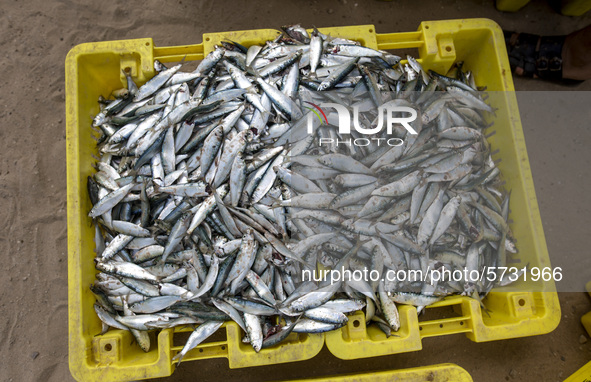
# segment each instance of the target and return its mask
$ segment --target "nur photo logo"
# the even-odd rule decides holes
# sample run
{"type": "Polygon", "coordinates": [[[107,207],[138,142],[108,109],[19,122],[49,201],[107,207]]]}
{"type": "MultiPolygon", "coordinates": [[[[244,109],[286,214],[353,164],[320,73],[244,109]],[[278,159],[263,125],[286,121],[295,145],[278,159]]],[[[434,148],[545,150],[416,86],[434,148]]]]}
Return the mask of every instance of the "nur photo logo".
{"type": "MultiPolygon", "coordinates": [[[[385,127],[387,135],[392,135],[394,126],[399,125],[405,128],[408,134],[416,135],[419,133],[410,125],[417,119],[417,111],[411,107],[395,105],[394,103],[388,102],[377,108],[377,122],[367,127],[360,123],[360,111],[357,105],[352,107],[352,114],[346,106],[336,103],[322,103],[319,105],[306,101],[304,102],[312,107],[304,107],[310,111],[307,116],[307,130],[308,134],[315,134],[316,117],[321,125],[330,125],[327,115],[327,109],[332,108],[336,113],[336,121],[333,121],[332,125],[337,125],[339,135],[351,135],[351,124],[358,134],[366,135],[369,137],[359,137],[352,139],[336,140],[332,138],[319,138],[319,144],[341,144],[341,143],[358,146],[367,146],[373,141],[379,144],[383,142],[391,146],[400,146],[405,142],[400,138],[395,137],[389,138],[377,138],[373,137],[380,133],[385,127]]],[[[331,118],[334,112],[328,114],[331,118]]]]}

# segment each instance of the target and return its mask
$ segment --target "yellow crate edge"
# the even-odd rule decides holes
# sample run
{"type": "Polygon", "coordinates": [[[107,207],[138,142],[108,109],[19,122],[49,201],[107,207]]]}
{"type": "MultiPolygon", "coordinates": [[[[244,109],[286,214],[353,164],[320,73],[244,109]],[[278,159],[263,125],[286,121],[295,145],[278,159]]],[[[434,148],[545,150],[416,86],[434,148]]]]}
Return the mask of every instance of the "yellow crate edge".
{"type": "Polygon", "coordinates": [[[566,16],[581,16],[588,12],[591,8],[591,0],[562,0],[561,13],[566,16]]]}
{"type": "Polygon", "coordinates": [[[394,381],[417,382],[431,381],[438,382],[472,382],[473,380],[469,373],[458,365],[449,363],[396,370],[380,371],[367,373],[340,375],[310,379],[284,381],[287,382],[301,382],[305,381],[314,382],[387,382],[394,381]]]}
{"type": "Polygon", "coordinates": [[[579,369],[574,373],[564,380],[564,382],[585,382],[591,380],[591,362],[589,362],[579,369]]]}
{"type": "Polygon", "coordinates": [[[528,4],[530,0],[496,0],[495,5],[497,9],[497,10],[505,12],[516,12],[527,5],[528,4]]]}

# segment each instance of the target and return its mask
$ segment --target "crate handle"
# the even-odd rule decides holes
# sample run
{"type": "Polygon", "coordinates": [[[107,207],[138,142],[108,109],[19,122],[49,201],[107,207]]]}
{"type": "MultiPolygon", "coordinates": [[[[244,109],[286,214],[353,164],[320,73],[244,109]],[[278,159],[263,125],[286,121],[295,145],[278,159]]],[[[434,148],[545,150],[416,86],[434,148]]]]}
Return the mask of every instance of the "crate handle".
{"type": "Polygon", "coordinates": [[[426,307],[425,309],[452,308],[457,315],[452,317],[438,319],[419,321],[418,324],[421,338],[460,333],[469,333],[473,332],[473,317],[477,314],[473,310],[479,308],[478,303],[474,304],[469,299],[468,301],[458,296],[453,296],[426,307]]]}
{"type": "MultiPolygon", "coordinates": [[[[440,73],[447,73],[456,60],[456,53],[454,41],[451,33],[444,26],[441,22],[434,21],[432,22],[422,22],[418,30],[414,32],[388,33],[386,34],[376,34],[377,48],[383,50],[390,50],[416,48],[419,53],[419,57],[418,61],[422,64],[440,73]]],[[[402,63],[407,63],[403,59],[402,63]]]]}
{"type": "Polygon", "coordinates": [[[187,45],[180,46],[160,47],[154,47],[153,52],[154,59],[163,62],[177,62],[185,59],[186,61],[201,60],[204,58],[204,47],[202,42],[201,44],[187,45]]]}
{"type": "Polygon", "coordinates": [[[414,32],[386,33],[384,34],[376,34],[377,45],[378,49],[383,50],[405,49],[412,48],[419,48],[425,45],[423,33],[420,31],[416,31],[414,32]]]}
{"type": "Polygon", "coordinates": [[[472,332],[472,319],[468,316],[463,316],[459,317],[456,317],[426,321],[420,321],[419,324],[421,338],[451,334],[472,332]]]}

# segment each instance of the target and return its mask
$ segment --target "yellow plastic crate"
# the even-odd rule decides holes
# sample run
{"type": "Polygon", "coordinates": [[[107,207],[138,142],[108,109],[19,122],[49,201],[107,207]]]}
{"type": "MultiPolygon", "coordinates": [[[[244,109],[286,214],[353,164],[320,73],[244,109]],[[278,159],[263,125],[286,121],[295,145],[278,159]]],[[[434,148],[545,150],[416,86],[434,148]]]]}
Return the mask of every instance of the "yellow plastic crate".
{"type": "Polygon", "coordinates": [[[591,380],[591,362],[588,362],[588,363],[564,380],[564,382],[587,382],[591,380]]]}
{"type": "MultiPolygon", "coordinates": [[[[95,276],[93,230],[87,213],[91,207],[86,190],[86,178],[93,173],[91,156],[97,152],[89,130],[92,118],[98,111],[97,98],[127,84],[121,70],[128,70],[140,85],[154,75],[153,59],[165,62],[200,60],[222,40],[232,40],[246,45],[265,42],[281,33],[273,29],[204,34],[202,44],[171,47],[155,47],[151,38],[82,44],[72,48],[66,59],[66,113],[68,210],[69,365],[76,380],[130,380],[171,375],[175,367],[171,361],[173,354],[182,347],[174,345],[174,337],[179,335],[179,329],[162,330],[153,340],[151,352],[145,353],[134,344],[129,333],[115,330],[96,337],[101,325],[93,309],[94,297],[88,288],[95,276]]],[[[423,22],[416,32],[377,34],[373,25],[329,28],[320,28],[323,33],[354,39],[369,47],[387,50],[417,48],[424,68],[446,73],[455,61],[465,61],[464,67],[472,71],[478,84],[498,93],[491,93],[491,103],[498,108],[495,128],[497,133],[489,139],[493,147],[500,150],[495,159],[503,157],[499,167],[512,193],[512,216],[515,221],[511,226],[519,245],[521,265],[546,267],[550,265],[528,160],[510,71],[501,30],[495,22],[485,19],[423,22]]],[[[402,327],[398,337],[386,338],[371,327],[366,329],[362,316],[357,314],[344,329],[325,335],[292,335],[287,343],[256,353],[248,346],[241,343],[242,334],[236,324],[229,322],[224,325],[225,339],[202,344],[188,354],[185,360],[199,360],[213,358],[228,358],[230,368],[275,364],[310,359],[320,351],[325,341],[330,351],[339,358],[351,359],[419,350],[422,337],[464,332],[473,341],[486,341],[548,333],[558,325],[561,313],[552,281],[543,284],[543,291],[536,291],[526,283],[491,291],[486,302],[489,314],[483,313],[477,301],[464,297],[451,297],[434,306],[452,306],[457,313],[457,317],[419,323],[415,308],[401,307],[402,327]]]]}
{"type": "Polygon", "coordinates": [[[341,375],[311,379],[288,381],[292,382],[383,382],[399,381],[410,382],[423,382],[427,381],[436,382],[472,382],[473,380],[467,371],[455,364],[448,363],[442,364],[397,370],[382,371],[369,373],[341,375]]]}
{"type": "Polygon", "coordinates": [[[505,12],[516,12],[527,5],[528,4],[530,0],[496,0],[495,4],[497,9],[497,10],[505,12]]]}
{"type": "MultiPolygon", "coordinates": [[[[560,12],[566,16],[582,16],[591,9],[591,0],[562,0],[560,12]]],[[[517,12],[528,4],[530,0],[496,0],[496,6],[497,10],[507,12],[517,12]]]]}
{"type": "Polygon", "coordinates": [[[581,16],[588,12],[591,8],[591,0],[562,0],[561,5],[561,13],[566,16],[581,16]]]}
{"type": "MultiPolygon", "coordinates": [[[[564,380],[564,382],[587,382],[591,380],[591,362],[588,363],[564,380]]],[[[581,317],[581,322],[584,327],[589,335],[591,336],[591,311],[581,317]]],[[[591,295],[591,281],[586,284],[585,288],[588,294],[591,295]]]]}

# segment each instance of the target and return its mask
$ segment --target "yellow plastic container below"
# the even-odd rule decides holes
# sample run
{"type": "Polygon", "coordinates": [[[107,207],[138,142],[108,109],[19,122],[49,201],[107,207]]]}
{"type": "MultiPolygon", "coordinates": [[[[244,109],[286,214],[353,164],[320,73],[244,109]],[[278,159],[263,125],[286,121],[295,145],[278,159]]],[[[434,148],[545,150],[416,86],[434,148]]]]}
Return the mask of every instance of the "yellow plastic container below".
{"type": "MultiPolygon", "coordinates": [[[[573,374],[567,378],[564,382],[587,382],[591,381],[591,362],[587,363],[573,374]]],[[[581,317],[581,323],[585,328],[589,336],[591,336],[591,311],[581,317]]],[[[586,290],[590,296],[591,294],[591,280],[586,285],[586,290]]]]}
{"type": "Polygon", "coordinates": [[[530,0],[496,0],[495,5],[497,9],[497,10],[507,12],[516,12],[520,10],[522,8],[529,3],[530,0]]]}
{"type": "MultiPolygon", "coordinates": [[[[591,336],[591,312],[587,313],[581,317],[581,322],[582,324],[585,328],[589,336],[591,336]]],[[[586,285],[586,290],[591,297],[591,281],[589,281],[586,285]]]]}
{"type": "Polygon", "coordinates": [[[581,322],[582,324],[585,328],[589,336],[591,336],[591,312],[589,312],[587,313],[581,317],[581,322]]]}
{"type": "Polygon", "coordinates": [[[472,382],[473,380],[468,372],[457,365],[448,363],[421,367],[387,371],[357,374],[342,375],[302,380],[286,381],[287,382],[382,382],[401,381],[408,382],[423,382],[427,381],[434,382],[472,382]]]}
{"type": "Polygon", "coordinates": [[[591,9],[591,0],[563,0],[561,4],[561,13],[566,16],[582,16],[591,9]]]}
{"type": "MultiPolygon", "coordinates": [[[[566,16],[582,16],[591,9],[591,0],[562,0],[560,12],[566,16]]],[[[496,0],[495,4],[497,9],[497,10],[507,12],[517,12],[528,4],[530,0],[496,0]]]]}
{"type": "MultiPolygon", "coordinates": [[[[101,325],[93,309],[94,297],[88,288],[95,278],[93,228],[87,214],[91,207],[86,188],[86,178],[94,172],[92,165],[96,145],[91,135],[90,123],[98,110],[97,98],[127,84],[121,70],[129,70],[139,85],[154,75],[153,62],[155,58],[163,62],[200,60],[222,40],[236,41],[246,46],[274,38],[281,32],[271,29],[204,34],[202,44],[171,47],[155,47],[151,38],[82,44],[72,48],[66,59],[66,90],[68,215],[69,361],[71,373],[78,381],[134,380],[171,375],[174,369],[171,359],[182,347],[175,338],[182,335],[178,329],[163,330],[152,336],[152,349],[146,354],[133,342],[129,333],[115,330],[98,337],[101,325]]],[[[400,307],[402,326],[398,337],[387,338],[372,327],[366,329],[362,314],[355,315],[342,330],[324,335],[292,335],[287,343],[255,353],[250,346],[241,343],[242,333],[236,324],[228,321],[218,334],[223,337],[201,345],[187,355],[186,360],[200,360],[212,358],[227,358],[230,368],[277,364],[309,359],[315,356],[325,343],[335,356],[346,359],[358,358],[420,350],[422,337],[464,333],[473,341],[488,341],[548,333],[557,326],[560,319],[560,310],[553,281],[540,285],[521,282],[511,287],[492,290],[485,302],[488,313],[482,311],[478,302],[466,297],[451,297],[427,309],[453,307],[455,317],[420,322],[414,307],[400,307]]],[[[445,74],[456,61],[464,61],[464,68],[473,72],[478,85],[491,90],[489,102],[498,109],[495,125],[496,134],[488,138],[494,150],[499,150],[494,159],[503,159],[499,164],[507,188],[511,189],[512,229],[520,251],[517,257],[520,266],[546,267],[550,265],[534,188],[502,33],[498,25],[486,18],[423,22],[415,32],[376,34],[373,25],[327,28],[320,28],[322,33],[354,39],[369,47],[387,50],[417,48],[422,66],[445,74]]]]}
{"type": "Polygon", "coordinates": [[[587,382],[591,381],[591,362],[588,362],[588,363],[578,370],[573,374],[563,381],[566,382],[587,382]]]}

